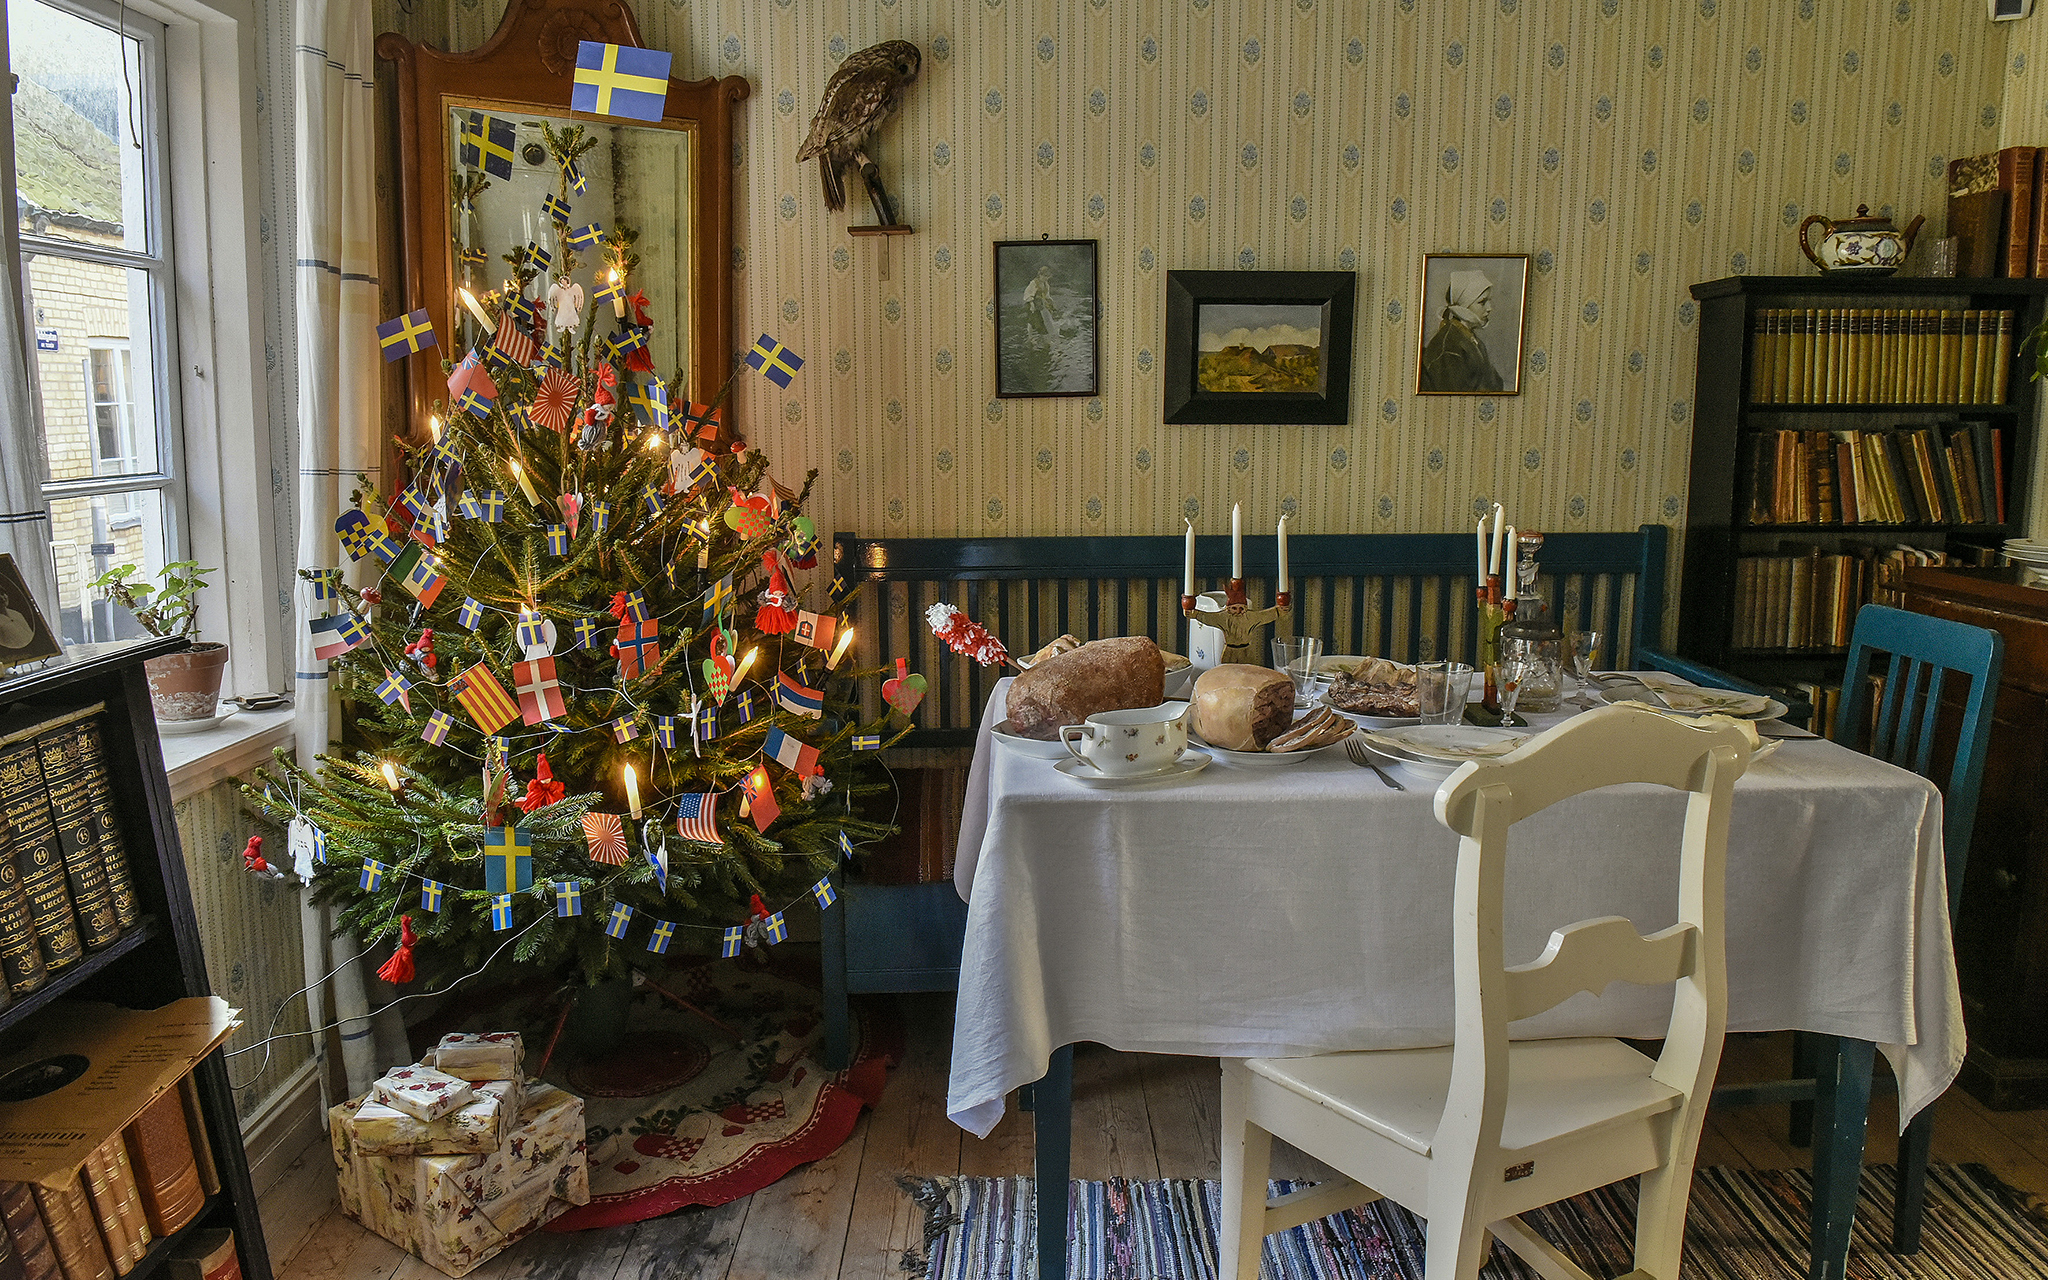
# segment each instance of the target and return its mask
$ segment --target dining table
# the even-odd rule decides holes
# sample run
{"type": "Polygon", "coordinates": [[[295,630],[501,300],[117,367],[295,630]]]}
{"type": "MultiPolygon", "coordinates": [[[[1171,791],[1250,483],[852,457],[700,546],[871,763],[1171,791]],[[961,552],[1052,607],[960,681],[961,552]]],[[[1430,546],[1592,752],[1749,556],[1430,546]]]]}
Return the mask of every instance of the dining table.
{"type": "MultiPolygon", "coordinates": [[[[1289,763],[1217,759],[1197,772],[1123,784],[1086,783],[995,740],[1010,680],[995,685],[980,722],[965,798],[954,880],[968,907],[946,1113],[967,1132],[986,1137],[1018,1089],[1035,1113],[1039,1280],[1063,1280],[1067,1215],[1045,1190],[1068,1187],[1072,1045],[1095,1043],[1126,1051],[1228,1058],[1443,1046],[1453,1040],[1452,894],[1459,840],[1434,818],[1432,786],[1395,787],[1337,746],[1289,763]]],[[[1820,737],[1787,735],[1736,784],[1725,871],[1729,1031],[1800,1030],[1837,1038],[1816,1083],[1812,1280],[1841,1280],[1846,1265],[1875,1053],[1886,1056],[1898,1081],[1900,1125],[1946,1090],[1964,1059],[1964,1027],[1947,914],[1939,792],[1923,778],[1820,737]]],[[[1504,929],[1510,958],[1534,959],[1553,929],[1583,918],[1620,914],[1645,933],[1673,924],[1685,794],[1643,783],[1582,793],[1517,823],[1510,844],[1504,929]]],[[[1514,1025],[1516,1037],[1660,1037],[1669,1017],[1671,989],[1614,984],[1514,1025]]],[[[1527,716],[1537,733],[1578,709],[1527,716]]]]}

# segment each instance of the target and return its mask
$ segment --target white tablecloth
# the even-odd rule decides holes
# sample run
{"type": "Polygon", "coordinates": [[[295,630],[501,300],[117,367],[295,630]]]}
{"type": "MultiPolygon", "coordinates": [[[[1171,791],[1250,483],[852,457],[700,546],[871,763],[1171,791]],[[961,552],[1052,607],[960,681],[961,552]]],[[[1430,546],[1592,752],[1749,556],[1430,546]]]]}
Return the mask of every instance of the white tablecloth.
{"type": "MultiPolygon", "coordinates": [[[[1336,748],[1297,766],[1236,768],[1220,761],[1180,781],[1114,789],[1090,787],[994,743],[988,726],[1002,719],[1007,679],[994,689],[976,745],[959,843],[956,884],[969,905],[947,1108],[960,1126],[984,1137],[1002,1117],[1006,1092],[1041,1077],[1054,1048],[1087,1041],[1132,1051],[1255,1057],[1446,1044],[1452,1039],[1451,899],[1457,839],[1433,819],[1431,790],[1392,791],[1336,748]]],[[[1800,1029],[1876,1041],[1899,1074],[1905,1118],[1942,1093],[1961,1066],[1965,1038],[1947,917],[1938,792],[1924,779],[1824,740],[1789,740],[1737,784],[1728,856],[1729,1024],[1732,1031],[1800,1029]]],[[[1684,795],[1644,784],[1583,794],[1517,825],[1510,842],[1508,953],[1514,963],[1535,957],[1551,929],[1586,917],[1626,915],[1643,933],[1672,924],[1684,795]]],[[[1583,994],[1515,1028],[1517,1036],[1662,1035],[1670,990],[1617,985],[1601,997],[1583,994]]]]}

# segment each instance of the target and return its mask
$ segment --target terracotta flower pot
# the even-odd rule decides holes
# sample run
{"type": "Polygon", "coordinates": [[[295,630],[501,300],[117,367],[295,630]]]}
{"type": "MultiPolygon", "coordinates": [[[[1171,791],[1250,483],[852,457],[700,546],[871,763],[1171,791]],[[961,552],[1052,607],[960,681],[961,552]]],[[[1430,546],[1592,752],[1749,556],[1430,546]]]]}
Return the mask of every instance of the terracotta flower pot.
{"type": "Polygon", "coordinates": [[[163,721],[186,721],[210,719],[216,715],[224,668],[229,658],[228,646],[218,643],[197,643],[186,651],[147,660],[144,664],[156,717],[163,721]]]}

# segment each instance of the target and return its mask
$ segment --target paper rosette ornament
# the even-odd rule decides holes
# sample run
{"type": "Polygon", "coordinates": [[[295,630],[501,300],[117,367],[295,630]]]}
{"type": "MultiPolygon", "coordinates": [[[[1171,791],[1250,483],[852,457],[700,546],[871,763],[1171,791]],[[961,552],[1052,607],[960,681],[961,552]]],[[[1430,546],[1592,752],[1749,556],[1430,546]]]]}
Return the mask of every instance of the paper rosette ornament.
{"type": "Polygon", "coordinates": [[[953,651],[970,657],[981,666],[1000,666],[1009,662],[1009,656],[1002,642],[951,604],[939,602],[927,609],[926,620],[934,634],[953,651]]]}
{"type": "Polygon", "coordinates": [[[580,389],[578,382],[559,369],[550,369],[541,379],[527,413],[536,424],[558,431],[565,430],[569,424],[580,389]]]}

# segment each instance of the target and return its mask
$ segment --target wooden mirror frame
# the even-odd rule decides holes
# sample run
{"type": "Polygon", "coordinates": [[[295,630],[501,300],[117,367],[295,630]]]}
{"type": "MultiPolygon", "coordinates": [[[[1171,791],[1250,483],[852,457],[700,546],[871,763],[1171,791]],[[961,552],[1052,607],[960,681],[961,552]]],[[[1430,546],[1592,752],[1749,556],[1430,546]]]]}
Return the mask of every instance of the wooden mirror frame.
{"type": "MultiPolygon", "coordinates": [[[[389,31],[376,37],[377,57],[396,64],[398,76],[402,258],[406,276],[401,310],[426,309],[439,335],[451,334],[456,276],[450,231],[446,98],[486,102],[497,108],[608,125],[636,123],[572,110],[568,107],[579,42],[586,40],[642,47],[635,16],[624,0],[512,0],[496,32],[476,50],[451,54],[389,31]]],[[[693,81],[670,79],[662,120],[692,126],[691,221],[694,238],[689,262],[692,327],[690,351],[684,353],[689,395],[707,397],[728,375],[733,361],[732,198],[733,107],[751,94],[747,79],[734,76],[693,81]]],[[[410,433],[422,440],[433,400],[446,394],[438,362],[403,363],[410,433]]],[[[721,409],[721,439],[735,435],[730,404],[721,409]]]]}

